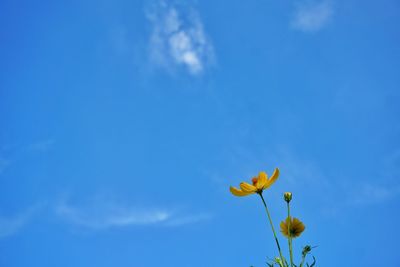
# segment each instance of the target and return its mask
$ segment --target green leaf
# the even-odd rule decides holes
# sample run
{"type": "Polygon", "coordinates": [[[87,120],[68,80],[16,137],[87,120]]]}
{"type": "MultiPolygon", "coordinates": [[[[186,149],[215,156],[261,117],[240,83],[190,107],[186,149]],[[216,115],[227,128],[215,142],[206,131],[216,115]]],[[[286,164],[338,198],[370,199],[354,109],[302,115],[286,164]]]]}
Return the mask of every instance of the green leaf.
{"type": "Polygon", "coordinates": [[[312,256],[313,258],[313,262],[310,267],[311,267],[315,266],[316,262],[316,260],[314,256],[312,256]]]}

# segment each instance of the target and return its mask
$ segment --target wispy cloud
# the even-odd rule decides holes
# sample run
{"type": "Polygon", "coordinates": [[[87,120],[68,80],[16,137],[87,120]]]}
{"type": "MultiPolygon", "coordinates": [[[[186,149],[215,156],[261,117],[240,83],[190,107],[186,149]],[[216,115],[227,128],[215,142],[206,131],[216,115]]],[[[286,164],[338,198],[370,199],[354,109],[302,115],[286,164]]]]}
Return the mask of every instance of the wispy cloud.
{"type": "Polygon", "coordinates": [[[173,226],[178,226],[196,223],[208,219],[210,215],[202,214],[185,214],[181,215],[170,209],[154,208],[144,208],[128,207],[118,204],[113,203],[84,206],[72,205],[66,202],[63,202],[56,206],[56,214],[61,218],[69,223],[91,229],[96,230],[124,227],[150,225],[173,226]]]}
{"type": "Polygon", "coordinates": [[[202,213],[198,214],[185,215],[177,216],[171,216],[171,218],[164,224],[167,226],[171,226],[175,227],[184,225],[198,223],[198,222],[210,220],[212,217],[210,214],[206,213],[202,213]]]}
{"type": "Polygon", "coordinates": [[[326,1],[312,1],[302,2],[297,6],[295,14],[293,19],[291,23],[292,27],[298,30],[305,32],[316,32],[322,29],[331,20],[333,13],[333,9],[332,5],[330,1],[326,1]]]}
{"type": "Polygon", "coordinates": [[[204,71],[205,67],[212,62],[213,56],[213,47],[203,28],[203,24],[197,12],[192,8],[180,8],[168,4],[163,1],[156,5],[148,12],[147,16],[152,26],[152,31],[150,39],[150,58],[152,62],[170,71],[177,66],[183,66],[192,74],[198,74],[204,71]]]}
{"type": "Polygon", "coordinates": [[[357,186],[352,190],[352,194],[349,198],[349,204],[354,205],[362,205],[375,204],[385,202],[396,197],[400,195],[400,185],[390,186],[386,186],[368,183],[364,183],[357,186]]]}
{"type": "Polygon", "coordinates": [[[400,149],[396,149],[391,153],[385,156],[381,155],[382,159],[381,167],[375,177],[375,179],[354,184],[350,186],[346,185],[347,188],[352,188],[352,189],[348,197],[348,201],[349,205],[354,205],[358,206],[383,203],[394,199],[400,196],[400,184],[398,180],[400,173],[400,149]]]}
{"type": "Polygon", "coordinates": [[[288,182],[288,186],[293,186],[297,189],[306,191],[308,189],[313,191],[313,196],[319,198],[324,204],[324,213],[330,212],[335,213],[338,209],[349,208],[356,206],[365,206],[383,203],[396,198],[400,196],[400,185],[397,181],[399,171],[398,164],[400,157],[400,153],[397,152],[389,157],[388,162],[385,166],[385,171],[381,171],[379,176],[372,180],[360,181],[358,177],[348,177],[345,171],[337,171],[335,174],[329,173],[318,165],[316,160],[309,159],[307,160],[296,157],[290,150],[282,150],[276,154],[285,170],[285,178],[288,182]],[[337,198],[337,194],[341,194],[341,198],[337,198]]]}
{"type": "Polygon", "coordinates": [[[45,140],[40,140],[36,142],[29,144],[27,149],[31,151],[37,151],[42,152],[46,151],[52,147],[54,145],[55,141],[54,139],[43,139],[45,140]]]}
{"type": "Polygon", "coordinates": [[[0,214],[0,238],[8,237],[17,233],[27,224],[35,212],[38,208],[38,206],[34,206],[18,214],[11,216],[1,216],[0,214]]]}
{"type": "Polygon", "coordinates": [[[18,164],[25,154],[30,153],[38,153],[45,152],[52,148],[55,142],[55,139],[43,139],[35,142],[22,144],[14,145],[7,144],[0,147],[0,175],[2,175],[11,165],[18,164]]]}
{"type": "Polygon", "coordinates": [[[10,165],[11,161],[5,158],[0,156],[0,174],[2,174],[6,168],[10,165]]]}

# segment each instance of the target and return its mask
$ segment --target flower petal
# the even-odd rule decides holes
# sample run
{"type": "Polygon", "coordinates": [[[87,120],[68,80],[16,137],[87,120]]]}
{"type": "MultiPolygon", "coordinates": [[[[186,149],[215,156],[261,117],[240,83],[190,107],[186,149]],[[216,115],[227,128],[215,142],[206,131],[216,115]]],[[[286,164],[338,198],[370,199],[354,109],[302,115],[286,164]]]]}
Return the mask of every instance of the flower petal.
{"type": "Polygon", "coordinates": [[[293,218],[292,223],[293,226],[296,227],[300,224],[303,223],[297,218],[293,218]]]}
{"type": "Polygon", "coordinates": [[[305,230],[305,226],[299,219],[295,218],[294,217],[291,223],[291,233],[293,238],[299,237],[304,230],[305,230]]]}
{"type": "Polygon", "coordinates": [[[276,181],[279,176],[280,171],[278,170],[280,169],[276,168],[275,169],[272,175],[265,184],[263,188],[263,189],[267,189],[268,188],[276,181]]]}
{"type": "Polygon", "coordinates": [[[288,237],[288,227],[285,221],[282,221],[280,224],[280,230],[282,234],[286,237],[288,237]]]}
{"type": "Polygon", "coordinates": [[[268,180],[267,174],[264,172],[260,172],[258,176],[256,185],[254,185],[258,188],[256,189],[263,189],[266,183],[267,183],[267,178],[268,180]]]}
{"type": "Polygon", "coordinates": [[[236,188],[231,186],[230,188],[230,192],[234,195],[239,197],[244,196],[246,196],[252,193],[248,192],[245,192],[236,188]]]}
{"type": "Polygon", "coordinates": [[[240,188],[243,190],[241,191],[252,193],[257,191],[257,188],[254,186],[245,182],[241,182],[243,183],[240,183],[240,188]]]}
{"type": "Polygon", "coordinates": [[[305,226],[299,219],[295,218],[293,220],[293,227],[297,229],[301,232],[303,232],[305,230],[305,226]]]}

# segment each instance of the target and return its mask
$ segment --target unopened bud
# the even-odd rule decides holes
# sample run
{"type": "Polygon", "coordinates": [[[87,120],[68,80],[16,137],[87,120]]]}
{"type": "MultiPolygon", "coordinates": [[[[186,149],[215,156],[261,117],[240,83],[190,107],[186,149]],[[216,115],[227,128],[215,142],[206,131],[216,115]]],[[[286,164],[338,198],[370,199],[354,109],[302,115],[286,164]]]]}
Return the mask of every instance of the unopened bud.
{"type": "Polygon", "coordinates": [[[302,255],[304,256],[308,254],[311,250],[312,249],[311,246],[307,245],[303,248],[302,255]]]}
{"type": "Polygon", "coordinates": [[[284,195],[284,200],[288,203],[291,201],[292,197],[292,193],[290,192],[285,192],[284,195]]]}
{"type": "Polygon", "coordinates": [[[283,264],[281,258],[277,257],[275,258],[275,262],[279,264],[279,266],[283,266],[283,264]]]}

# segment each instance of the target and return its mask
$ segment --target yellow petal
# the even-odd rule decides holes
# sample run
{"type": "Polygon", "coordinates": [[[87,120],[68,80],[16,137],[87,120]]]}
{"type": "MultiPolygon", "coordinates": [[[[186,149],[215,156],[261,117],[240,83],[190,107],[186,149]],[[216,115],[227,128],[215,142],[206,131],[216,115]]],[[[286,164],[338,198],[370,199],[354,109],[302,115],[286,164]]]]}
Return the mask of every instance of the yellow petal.
{"type": "Polygon", "coordinates": [[[278,168],[275,168],[275,169],[272,175],[265,184],[264,187],[264,189],[268,188],[276,181],[279,176],[279,172],[280,173],[278,168]]]}
{"type": "Polygon", "coordinates": [[[240,187],[242,190],[242,191],[246,192],[250,192],[252,193],[258,190],[257,189],[255,186],[254,186],[245,182],[241,182],[243,183],[240,183],[240,187]]]}
{"type": "Polygon", "coordinates": [[[286,237],[288,237],[288,229],[287,225],[283,220],[280,224],[280,229],[282,230],[280,230],[282,234],[286,237]]]}
{"type": "Polygon", "coordinates": [[[293,218],[292,223],[290,229],[291,227],[291,233],[292,231],[293,238],[299,237],[304,230],[305,230],[305,226],[299,219],[295,218],[293,218]]]}
{"type": "Polygon", "coordinates": [[[284,221],[281,221],[280,225],[281,231],[285,231],[283,230],[287,229],[286,225],[284,221]]]}
{"type": "Polygon", "coordinates": [[[297,218],[293,218],[292,223],[293,226],[296,227],[298,227],[296,226],[303,223],[297,218]]]}
{"type": "Polygon", "coordinates": [[[299,219],[295,218],[293,220],[293,226],[301,231],[301,232],[304,231],[305,227],[305,226],[299,219]]]}
{"type": "Polygon", "coordinates": [[[260,172],[258,176],[258,177],[256,185],[257,189],[263,189],[266,183],[267,183],[267,178],[268,180],[267,174],[264,172],[260,172]]]}
{"type": "Polygon", "coordinates": [[[230,192],[234,195],[239,197],[244,196],[246,196],[252,193],[246,192],[245,192],[236,188],[231,186],[230,188],[230,192]]]}

